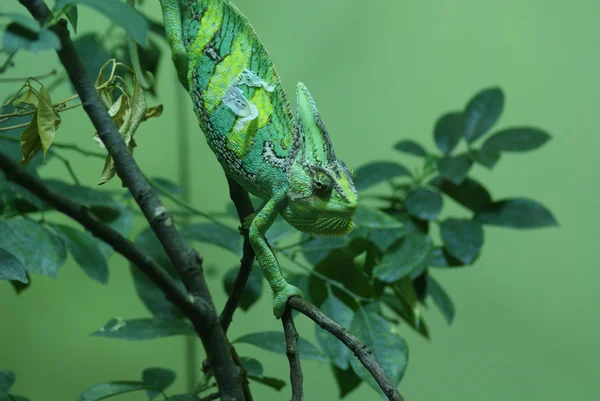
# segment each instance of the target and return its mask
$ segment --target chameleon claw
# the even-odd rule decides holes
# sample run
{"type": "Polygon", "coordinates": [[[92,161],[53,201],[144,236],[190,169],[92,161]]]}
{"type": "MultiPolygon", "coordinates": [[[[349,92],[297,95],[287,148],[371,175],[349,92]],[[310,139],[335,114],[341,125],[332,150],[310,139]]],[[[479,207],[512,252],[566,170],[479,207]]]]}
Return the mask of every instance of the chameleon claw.
{"type": "Polygon", "coordinates": [[[281,318],[286,308],[288,299],[294,296],[304,297],[302,291],[298,288],[289,284],[287,284],[282,290],[273,293],[273,311],[276,318],[279,319],[281,318]]]}

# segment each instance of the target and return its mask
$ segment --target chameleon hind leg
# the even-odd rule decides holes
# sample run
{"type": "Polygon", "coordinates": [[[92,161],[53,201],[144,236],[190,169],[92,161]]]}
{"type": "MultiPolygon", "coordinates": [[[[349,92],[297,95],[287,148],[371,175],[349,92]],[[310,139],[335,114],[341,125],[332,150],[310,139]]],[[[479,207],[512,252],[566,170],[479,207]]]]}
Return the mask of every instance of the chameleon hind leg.
{"type": "Polygon", "coordinates": [[[282,274],[277,259],[265,240],[265,233],[275,220],[282,205],[283,201],[273,197],[266,203],[253,219],[249,229],[249,240],[256,254],[256,258],[273,293],[273,311],[276,318],[280,319],[285,310],[288,299],[293,296],[298,296],[303,297],[302,291],[298,288],[287,283],[282,274]]]}

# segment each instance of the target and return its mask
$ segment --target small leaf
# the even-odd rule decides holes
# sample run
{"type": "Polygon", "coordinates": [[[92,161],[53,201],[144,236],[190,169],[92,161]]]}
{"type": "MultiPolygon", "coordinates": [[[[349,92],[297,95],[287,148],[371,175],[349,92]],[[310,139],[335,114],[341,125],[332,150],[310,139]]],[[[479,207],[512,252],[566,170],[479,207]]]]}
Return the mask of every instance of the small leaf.
{"type": "Polygon", "coordinates": [[[179,335],[196,335],[192,325],[185,321],[157,318],[152,318],[123,320],[119,318],[113,318],[108,322],[99,330],[90,335],[95,336],[136,341],[153,339],[179,335]]]}
{"type": "Polygon", "coordinates": [[[29,106],[33,106],[37,107],[38,103],[38,98],[31,87],[27,85],[27,91],[15,100],[12,102],[14,109],[25,108],[29,106]]]}
{"type": "Polygon", "coordinates": [[[417,232],[406,233],[406,235],[400,244],[392,247],[383,257],[380,263],[373,269],[373,275],[383,282],[392,283],[410,274],[413,270],[427,259],[428,255],[432,248],[431,237],[417,232]]]}
{"type": "MultiPolygon", "coordinates": [[[[284,355],[286,354],[286,346],[284,332],[265,331],[245,335],[235,340],[234,343],[247,343],[268,351],[284,355]]],[[[303,338],[300,338],[298,344],[298,351],[300,358],[322,362],[326,362],[327,361],[324,355],[312,344],[303,338]]]]}
{"type": "Polygon", "coordinates": [[[339,391],[339,398],[341,399],[354,390],[359,386],[362,380],[359,376],[357,376],[353,369],[349,366],[347,369],[343,370],[339,368],[334,365],[331,365],[334,375],[339,391]]]}
{"type": "Polygon", "coordinates": [[[145,369],[142,373],[142,381],[148,386],[153,388],[147,389],[148,396],[151,400],[159,395],[175,381],[176,376],[175,372],[169,369],[162,368],[156,367],[145,369]]]}
{"type": "Polygon", "coordinates": [[[77,399],[77,401],[95,401],[100,400],[117,395],[140,390],[147,389],[148,387],[145,383],[136,381],[115,381],[111,382],[96,385],[82,393],[77,399]]]}
{"type": "Polygon", "coordinates": [[[558,224],[551,212],[542,205],[533,200],[522,198],[514,198],[502,200],[489,204],[478,212],[475,216],[475,220],[483,224],[521,229],[529,229],[545,227],[557,226],[558,224]]]}
{"type": "Polygon", "coordinates": [[[435,247],[430,253],[427,262],[428,266],[444,268],[445,267],[458,267],[465,266],[465,264],[453,256],[445,249],[441,247],[435,247]]]}
{"type": "Polygon", "coordinates": [[[410,154],[421,157],[427,157],[427,152],[421,145],[414,141],[410,140],[402,140],[394,145],[394,149],[398,150],[398,151],[410,154]]]}
{"type": "Polygon", "coordinates": [[[440,225],[441,235],[444,245],[448,252],[465,264],[471,264],[479,254],[483,245],[484,239],[484,235],[482,227],[480,223],[476,221],[463,219],[447,219],[440,225]]]}
{"type": "Polygon", "coordinates": [[[471,143],[485,134],[498,120],[503,110],[504,102],[504,95],[501,89],[497,87],[493,87],[481,91],[472,98],[467,105],[464,113],[465,117],[465,127],[464,136],[468,143],[471,143]]]}
{"type": "MultiPolygon", "coordinates": [[[[260,297],[263,286],[263,275],[260,267],[256,262],[249,276],[239,301],[239,306],[243,311],[247,311],[260,297]]],[[[230,296],[239,271],[239,265],[229,270],[224,277],[224,285],[226,293],[230,296]]]]}
{"type": "Polygon", "coordinates": [[[67,246],[69,251],[77,263],[88,276],[99,283],[104,284],[108,283],[108,264],[105,256],[99,247],[100,241],[87,232],[83,232],[68,226],[57,224],[51,225],[59,234],[67,246]]]}
{"type": "Polygon", "coordinates": [[[148,28],[148,22],[141,14],[127,4],[117,0],[56,0],[56,8],[61,9],[70,4],[83,4],[91,7],[104,14],[115,23],[123,27],[139,44],[143,45],[146,43],[148,28]]]}
{"type": "Polygon", "coordinates": [[[7,370],[0,370],[0,399],[3,398],[14,384],[16,380],[16,376],[15,376],[14,372],[7,370]]]}
{"type": "Polygon", "coordinates": [[[427,279],[428,280],[427,287],[429,293],[449,324],[451,324],[455,316],[455,309],[453,303],[448,295],[439,284],[438,282],[429,275],[427,279]]]}
{"type": "Polygon", "coordinates": [[[0,247],[14,255],[28,271],[53,278],[57,278],[57,270],[65,262],[66,256],[66,252],[64,244],[58,237],[46,229],[39,223],[29,220],[12,219],[8,220],[4,220],[0,219],[0,247]],[[35,252],[32,252],[32,244],[35,244],[35,252]]]}
{"type": "Polygon", "coordinates": [[[322,261],[331,251],[343,248],[348,243],[343,237],[315,237],[308,242],[309,236],[305,234],[303,236],[303,242],[301,246],[302,252],[307,259],[311,264],[315,265],[322,261]]]}
{"type": "Polygon", "coordinates": [[[24,290],[28,289],[31,285],[31,278],[29,274],[30,273],[26,273],[26,277],[28,281],[27,283],[23,283],[19,281],[10,281],[10,283],[14,289],[17,295],[20,295],[24,290]]]}
{"type": "Polygon", "coordinates": [[[356,172],[355,186],[358,191],[365,190],[380,183],[399,176],[406,176],[410,177],[411,175],[410,171],[405,167],[395,162],[379,161],[377,162],[373,162],[359,167],[356,172]]]}
{"type": "Polygon", "coordinates": [[[402,228],[403,224],[395,218],[376,208],[364,205],[359,205],[356,210],[353,218],[356,225],[366,227],[377,229],[383,229],[402,228]]]}
{"type": "MultiPolygon", "coordinates": [[[[369,349],[384,371],[388,376],[394,386],[397,386],[401,381],[406,369],[408,358],[408,348],[406,342],[399,334],[395,327],[382,317],[377,314],[373,307],[368,306],[359,309],[354,316],[350,329],[350,331],[360,339],[369,349]]],[[[351,365],[356,374],[371,386],[379,393],[382,394],[381,389],[371,375],[357,358],[350,358],[351,365]]]]}
{"type": "Polygon", "coordinates": [[[414,189],[408,193],[405,201],[405,205],[408,211],[411,215],[424,220],[433,220],[438,217],[442,209],[443,203],[442,198],[439,193],[429,190],[421,188],[414,189]]]}
{"type": "Polygon", "coordinates": [[[451,153],[458,143],[463,135],[464,125],[464,116],[462,112],[452,112],[444,115],[437,120],[434,130],[434,136],[436,144],[443,154],[447,155],[451,153]]]}
{"type": "MultiPolygon", "coordinates": [[[[417,332],[425,338],[430,339],[429,331],[421,315],[416,315],[414,309],[405,297],[396,297],[389,294],[383,294],[380,299],[417,332]]],[[[418,300],[415,295],[413,299],[418,300]]]]}
{"type": "Polygon", "coordinates": [[[549,134],[539,129],[528,127],[518,127],[516,128],[505,129],[496,133],[487,139],[482,146],[482,150],[488,153],[513,152],[525,152],[537,149],[546,143],[550,138],[549,134]]]}
{"type": "Polygon", "coordinates": [[[441,177],[449,179],[452,182],[458,185],[465,179],[472,165],[472,163],[468,156],[462,155],[451,157],[447,156],[442,158],[436,163],[441,177]]]}
{"type": "Polygon", "coordinates": [[[229,227],[220,224],[212,223],[200,223],[186,226],[180,230],[182,235],[189,240],[194,240],[219,246],[232,252],[237,255],[241,255],[242,243],[242,238],[239,232],[229,227]]]}
{"type": "Polygon", "coordinates": [[[471,149],[468,153],[469,158],[474,162],[479,164],[491,170],[494,169],[493,168],[499,160],[501,156],[499,153],[494,153],[486,151],[482,149],[471,149]]]}
{"type": "Polygon", "coordinates": [[[243,365],[247,372],[247,376],[248,378],[273,388],[278,391],[279,391],[285,386],[285,382],[276,378],[266,377],[263,374],[263,367],[261,363],[257,360],[253,358],[241,357],[240,359],[243,365]]]}
{"type": "MultiPolygon", "coordinates": [[[[83,63],[89,78],[95,80],[99,71],[106,62],[111,56],[103,46],[103,44],[96,33],[86,33],[76,38],[73,43],[83,63]]],[[[72,92],[76,92],[75,91],[72,87],[72,92]]]]}
{"type": "Polygon", "coordinates": [[[16,256],[4,249],[0,247],[0,280],[16,280],[26,284],[29,282],[26,273],[24,266],[21,262],[16,256]]]}
{"type": "Polygon", "coordinates": [[[248,376],[248,378],[252,380],[272,388],[278,391],[280,391],[286,385],[285,381],[276,378],[263,376],[263,377],[248,376]]]}
{"type": "Polygon", "coordinates": [[[77,33],[78,19],[78,10],[76,5],[70,5],[72,6],[67,6],[65,9],[65,14],[68,20],[72,26],[75,34],[77,33]]]}
{"type": "Polygon", "coordinates": [[[430,183],[438,187],[442,190],[441,191],[457,202],[473,212],[476,212],[493,201],[490,194],[484,186],[475,180],[467,177],[462,183],[458,185],[448,180],[437,178],[430,183]]]}
{"type": "MultiPolygon", "coordinates": [[[[315,324],[315,337],[320,347],[335,366],[341,369],[347,369],[349,365],[349,360],[351,356],[349,349],[334,336],[319,326],[315,324]]],[[[347,329],[349,328],[354,314],[353,310],[332,294],[331,293],[320,307],[323,313],[347,329]]]]}

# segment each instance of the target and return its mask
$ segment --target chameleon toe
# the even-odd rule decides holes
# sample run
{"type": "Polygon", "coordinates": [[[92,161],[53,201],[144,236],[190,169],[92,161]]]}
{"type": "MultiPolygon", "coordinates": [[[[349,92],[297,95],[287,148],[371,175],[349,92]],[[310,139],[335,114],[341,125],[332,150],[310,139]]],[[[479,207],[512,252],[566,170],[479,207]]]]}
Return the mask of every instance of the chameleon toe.
{"type": "Polygon", "coordinates": [[[285,310],[287,303],[288,299],[294,296],[304,297],[302,291],[298,288],[294,286],[288,284],[284,289],[273,294],[273,308],[274,314],[277,319],[281,318],[285,310]]]}

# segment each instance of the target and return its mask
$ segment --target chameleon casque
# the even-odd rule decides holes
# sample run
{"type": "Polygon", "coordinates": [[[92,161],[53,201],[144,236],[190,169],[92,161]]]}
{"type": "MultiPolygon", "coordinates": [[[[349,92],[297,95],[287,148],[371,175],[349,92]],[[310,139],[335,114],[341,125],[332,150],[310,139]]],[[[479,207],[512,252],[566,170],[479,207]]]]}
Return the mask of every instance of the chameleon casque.
{"type": "Polygon", "coordinates": [[[249,238],[259,264],[273,292],[273,309],[276,317],[281,318],[290,296],[302,296],[301,290],[287,283],[281,273],[277,259],[265,239],[265,234],[279,214],[292,226],[302,232],[314,235],[343,235],[349,233],[353,226],[352,216],[357,206],[358,200],[352,173],[342,161],[336,158],[331,141],[311,95],[302,83],[297,84],[297,111],[295,119],[269,55],[252,27],[236,6],[228,0],[161,0],[166,33],[179,79],[190,94],[195,112],[209,145],[227,174],[249,192],[266,201],[249,225],[249,238]]]}

